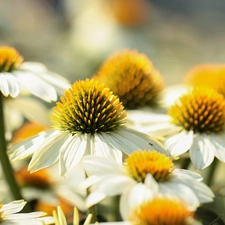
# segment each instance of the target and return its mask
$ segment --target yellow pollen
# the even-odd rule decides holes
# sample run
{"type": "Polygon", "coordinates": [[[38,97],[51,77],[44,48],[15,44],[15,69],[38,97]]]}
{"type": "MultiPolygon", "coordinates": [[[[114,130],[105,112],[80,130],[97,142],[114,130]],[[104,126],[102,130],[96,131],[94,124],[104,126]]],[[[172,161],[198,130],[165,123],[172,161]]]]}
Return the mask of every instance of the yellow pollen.
{"type": "Polygon", "coordinates": [[[68,131],[72,134],[79,132],[87,133],[104,132],[109,132],[115,130],[118,126],[123,126],[126,115],[124,108],[122,104],[119,100],[117,96],[113,95],[112,92],[101,83],[99,81],[87,79],[83,81],[77,81],[65,92],[64,97],[61,97],[61,102],[57,102],[52,115],[52,121],[54,125],[54,128],[63,131],[68,131]]]}
{"type": "Polygon", "coordinates": [[[18,68],[19,66],[23,61],[23,57],[13,48],[5,46],[1,46],[0,49],[0,73],[3,72],[9,72],[18,68]]]}
{"type": "Polygon", "coordinates": [[[156,181],[161,182],[171,179],[170,178],[174,169],[174,166],[172,160],[165,155],[155,151],[139,150],[134,152],[125,160],[127,164],[127,168],[128,174],[132,177],[138,182],[144,182],[145,178],[147,174],[151,174],[154,178],[156,181]]]}
{"type": "Polygon", "coordinates": [[[203,64],[192,68],[186,75],[183,82],[194,87],[205,87],[216,90],[217,91],[224,96],[225,96],[225,64],[203,64]]]}
{"type": "Polygon", "coordinates": [[[43,169],[31,174],[28,170],[28,169],[26,166],[15,173],[15,176],[18,183],[21,187],[33,187],[41,189],[46,189],[50,188],[52,182],[50,174],[48,173],[46,169],[43,169]]]}
{"type": "Polygon", "coordinates": [[[172,117],[172,122],[177,125],[184,127],[182,128],[189,131],[192,130],[196,133],[204,133],[219,132],[224,129],[225,119],[225,101],[222,95],[211,89],[203,88],[194,88],[191,92],[180,97],[179,101],[172,106],[169,110],[168,114],[172,117]]]}
{"type": "Polygon", "coordinates": [[[165,198],[156,198],[151,201],[145,203],[139,207],[135,210],[134,209],[134,214],[131,216],[129,220],[131,221],[133,225],[187,225],[187,222],[190,217],[193,217],[193,212],[189,211],[184,203],[177,199],[167,198],[163,197],[165,198]]]}
{"type": "Polygon", "coordinates": [[[157,103],[158,95],[164,87],[164,83],[162,78],[158,71],[155,69],[149,59],[143,54],[141,54],[136,51],[124,50],[125,51],[115,53],[105,61],[97,73],[92,77],[102,82],[113,91],[113,93],[119,97],[125,107],[130,109],[137,108],[141,106],[155,106],[157,103]]]}

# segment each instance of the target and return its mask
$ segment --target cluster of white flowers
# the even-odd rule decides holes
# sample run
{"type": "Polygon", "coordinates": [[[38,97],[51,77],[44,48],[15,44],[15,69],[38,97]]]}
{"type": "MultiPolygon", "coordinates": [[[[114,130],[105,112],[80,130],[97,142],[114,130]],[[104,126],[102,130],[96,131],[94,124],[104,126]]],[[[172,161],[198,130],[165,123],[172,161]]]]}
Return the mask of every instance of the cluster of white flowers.
{"type": "MultiPolygon", "coordinates": [[[[197,173],[177,166],[184,153],[190,152],[190,160],[196,169],[203,169],[210,166],[215,157],[225,163],[225,102],[222,95],[216,91],[203,87],[196,87],[184,89],[173,105],[167,104],[166,108],[155,102],[162,87],[160,76],[144,56],[134,52],[117,53],[116,58],[105,67],[107,71],[113,69],[110,74],[110,79],[114,79],[113,73],[117,72],[124,73],[127,67],[133,71],[132,78],[127,82],[128,77],[121,74],[115,76],[115,85],[121,85],[116,96],[100,79],[108,77],[100,71],[96,78],[77,81],[71,85],[64,79],[48,70],[40,64],[34,63],[22,63],[22,59],[13,48],[1,47],[0,52],[0,91],[8,102],[7,98],[11,97],[10,102],[21,106],[21,112],[29,119],[40,117],[39,123],[46,124],[50,113],[45,107],[29,100],[25,97],[16,97],[28,92],[48,102],[56,101],[58,95],[63,95],[56,104],[51,114],[52,128],[41,132],[18,143],[9,145],[8,155],[12,163],[29,158],[30,162],[27,167],[31,175],[18,171],[15,176],[22,185],[30,185],[35,179],[42,189],[38,191],[31,188],[23,189],[24,196],[31,200],[33,196],[46,201],[53,201],[54,197],[50,198],[50,194],[43,189],[47,186],[48,177],[43,175],[36,175],[37,172],[52,168],[56,165],[61,178],[52,182],[51,188],[59,196],[83,212],[87,210],[92,214],[92,220],[84,223],[97,222],[100,214],[94,215],[93,207],[97,207],[110,198],[114,199],[120,197],[117,206],[122,224],[177,225],[197,225],[202,224],[195,219],[194,213],[202,204],[212,202],[214,198],[214,192],[202,181],[202,177],[197,173]],[[143,101],[149,107],[154,98],[154,107],[158,107],[161,113],[151,113],[150,107],[143,110],[132,110],[125,108],[121,101],[121,97],[133,109],[135,101],[143,101]],[[152,88],[147,88],[144,82],[139,85],[140,80],[158,85],[151,94],[152,88]],[[121,69],[114,68],[114,62],[119,68],[123,62],[127,64],[121,69]],[[129,59],[129,54],[135,54],[135,61],[133,56],[129,59]],[[145,66],[145,59],[149,64],[145,66]],[[88,195],[84,196],[85,191],[88,195]],[[116,64],[118,59],[120,63],[116,64]],[[156,79],[152,78],[157,75],[156,79]]],[[[24,207],[25,201],[18,201],[0,206],[0,223],[13,224],[31,223],[64,225],[68,223],[60,207],[53,213],[54,217],[41,217],[43,213],[37,212],[26,214],[16,214],[24,207]]],[[[55,178],[54,172],[50,172],[50,177],[55,178]]],[[[11,133],[17,126],[6,131],[11,133]]]]}

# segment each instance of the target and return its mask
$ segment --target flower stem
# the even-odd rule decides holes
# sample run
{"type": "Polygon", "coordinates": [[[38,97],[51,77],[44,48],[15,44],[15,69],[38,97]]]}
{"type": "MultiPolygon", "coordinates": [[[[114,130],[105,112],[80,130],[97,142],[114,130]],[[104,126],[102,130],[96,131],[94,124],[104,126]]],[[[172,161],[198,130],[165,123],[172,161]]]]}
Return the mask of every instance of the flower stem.
{"type": "MultiPolygon", "coordinates": [[[[20,192],[20,189],[16,181],[14,176],[14,172],[9,160],[7,153],[7,146],[5,138],[5,130],[4,119],[3,102],[3,98],[4,98],[1,92],[0,93],[0,129],[1,133],[0,138],[0,157],[1,163],[5,178],[9,186],[13,197],[17,200],[23,199],[23,198],[20,192]]],[[[30,206],[26,205],[28,206],[24,207],[24,211],[30,206]]]]}
{"type": "Polygon", "coordinates": [[[215,158],[214,159],[214,160],[210,166],[209,169],[207,176],[204,180],[205,183],[210,187],[213,183],[214,175],[216,171],[218,164],[219,161],[215,158]]]}

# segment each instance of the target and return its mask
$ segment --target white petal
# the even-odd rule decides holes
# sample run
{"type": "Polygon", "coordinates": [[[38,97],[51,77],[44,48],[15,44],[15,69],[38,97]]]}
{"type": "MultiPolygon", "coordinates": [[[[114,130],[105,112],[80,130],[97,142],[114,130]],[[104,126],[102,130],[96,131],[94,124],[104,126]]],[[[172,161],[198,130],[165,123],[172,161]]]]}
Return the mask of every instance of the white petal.
{"type": "Polygon", "coordinates": [[[207,167],[212,163],[214,158],[213,143],[211,143],[207,135],[201,135],[199,134],[194,137],[194,141],[192,146],[189,151],[191,160],[195,167],[195,168],[199,169],[203,169],[207,167]]]}
{"type": "Polygon", "coordinates": [[[122,163],[122,154],[121,150],[116,148],[111,144],[115,142],[115,141],[111,134],[106,134],[102,132],[103,133],[96,134],[93,136],[94,142],[94,147],[92,150],[91,154],[93,154],[97,156],[102,156],[107,158],[111,158],[115,160],[119,163],[122,163]]]}
{"type": "Polygon", "coordinates": [[[60,152],[59,160],[60,168],[60,174],[63,175],[64,175],[72,168],[77,164],[78,164],[85,153],[86,151],[86,149],[89,145],[89,140],[87,135],[86,134],[78,133],[74,135],[71,135],[62,146],[60,152]]]}
{"type": "Polygon", "coordinates": [[[172,182],[176,184],[175,185],[178,183],[181,183],[185,185],[191,189],[194,192],[198,199],[200,203],[205,203],[213,201],[214,195],[210,188],[205,184],[201,182],[195,181],[197,180],[185,179],[173,179],[172,182]]]}
{"type": "Polygon", "coordinates": [[[102,176],[100,180],[92,186],[94,191],[100,192],[105,194],[108,196],[113,196],[122,194],[123,192],[127,190],[133,185],[136,183],[133,179],[127,176],[114,174],[107,174],[104,176],[102,176]]]}
{"type": "Polygon", "coordinates": [[[105,159],[105,158],[97,156],[89,155],[90,156],[85,156],[82,160],[82,164],[85,170],[90,174],[101,176],[107,174],[122,174],[126,175],[126,172],[123,166],[123,165],[118,164],[116,161],[110,158],[105,159]]]}
{"type": "Polygon", "coordinates": [[[52,165],[53,164],[57,161],[59,157],[60,149],[63,144],[67,139],[70,134],[66,133],[59,133],[54,136],[50,137],[47,139],[46,139],[44,143],[37,148],[29,164],[28,169],[29,171],[34,172],[40,169],[45,168],[52,165]]]}
{"type": "Polygon", "coordinates": [[[9,73],[1,73],[0,78],[0,89],[3,94],[3,95],[7,97],[9,95],[14,98],[18,96],[20,92],[20,90],[19,85],[17,80],[14,76],[9,73]]]}
{"type": "Polygon", "coordinates": [[[155,194],[157,194],[159,190],[159,188],[158,184],[151,174],[147,174],[145,179],[144,183],[147,188],[151,189],[151,191],[155,194]]]}
{"type": "Polygon", "coordinates": [[[86,207],[88,208],[98,203],[103,200],[106,196],[104,193],[98,192],[93,192],[89,194],[86,200],[86,207]]]}
{"type": "Polygon", "coordinates": [[[128,155],[130,155],[133,151],[141,149],[152,150],[156,150],[164,154],[167,154],[167,152],[161,143],[155,139],[150,137],[147,135],[143,133],[136,131],[132,129],[126,128],[121,128],[116,131],[111,133],[118,141],[116,142],[117,146],[115,146],[119,149],[120,149],[128,155]]]}
{"type": "Polygon", "coordinates": [[[199,201],[194,191],[187,186],[181,183],[171,182],[165,182],[163,183],[159,183],[159,192],[164,195],[175,196],[176,196],[187,202],[191,209],[194,210],[199,206],[199,201]]]}
{"type": "Polygon", "coordinates": [[[1,207],[0,212],[5,212],[3,213],[7,215],[8,214],[16,213],[22,210],[26,203],[24,200],[19,200],[17,201],[13,201],[9,203],[5,204],[1,207]]]}
{"type": "Polygon", "coordinates": [[[177,177],[176,178],[181,180],[186,179],[194,179],[198,181],[201,181],[203,179],[202,176],[195,172],[183,169],[175,169],[173,172],[173,177],[177,177]]]}
{"type": "Polygon", "coordinates": [[[18,71],[14,71],[14,75],[15,75],[19,83],[28,91],[34,95],[48,102],[56,101],[57,99],[57,94],[55,88],[51,85],[37,76],[32,72],[26,71],[20,71],[16,70],[18,71]]]}
{"type": "Polygon", "coordinates": [[[182,132],[167,139],[165,143],[166,148],[167,148],[171,155],[176,156],[178,156],[184,153],[189,150],[192,145],[193,141],[193,133],[192,131],[186,132],[188,131],[182,131],[182,132]]]}
{"type": "Polygon", "coordinates": [[[39,101],[36,100],[32,98],[26,97],[19,97],[15,99],[12,105],[13,105],[13,107],[20,111],[20,112],[24,117],[30,121],[36,122],[45,125],[50,126],[50,116],[49,109],[43,104],[39,101]]]}
{"type": "Polygon", "coordinates": [[[220,134],[210,135],[210,139],[212,144],[211,143],[212,150],[217,158],[223,162],[225,162],[225,134],[224,133],[220,134]],[[214,143],[214,147],[213,145],[214,143]]]}
{"type": "Polygon", "coordinates": [[[11,161],[14,161],[19,160],[25,158],[34,153],[34,152],[44,141],[50,137],[55,135],[56,132],[53,130],[47,130],[49,131],[40,132],[38,135],[34,136],[31,137],[19,143],[14,145],[9,149],[8,153],[11,161]]]}

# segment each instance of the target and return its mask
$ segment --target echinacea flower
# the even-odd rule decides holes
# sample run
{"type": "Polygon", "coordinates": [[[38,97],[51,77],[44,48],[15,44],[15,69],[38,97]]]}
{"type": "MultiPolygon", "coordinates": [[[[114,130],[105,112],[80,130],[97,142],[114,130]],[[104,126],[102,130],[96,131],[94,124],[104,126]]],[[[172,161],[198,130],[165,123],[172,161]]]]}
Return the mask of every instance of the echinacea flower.
{"type": "Polygon", "coordinates": [[[172,160],[164,154],[154,151],[139,150],[134,152],[125,159],[126,164],[120,164],[113,160],[95,156],[85,156],[82,161],[83,167],[89,176],[86,181],[82,183],[83,188],[91,186],[91,192],[86,201],[87,207],[89,207],[101,201],[107,196],[112,196],[121,195],[120,204],[120,211],[124,219],[133,207],[140,204],[144,201],[158,195],[168,195],[177,196],[189,205],[190,209],[195,210],[199,205],[201,203],[209,202],[213,200],[214,195],[212,192],[204,183],[200,182],[202,179],[200,175],[196,173],[187,170],[175,169],[172,160]]]}
{"type": "Polygon", "coordinates": [[[155,106],[157,102],[158,95],[163,88],[164,87],[164,83],[162,78],[158,71],[155,69],[149,59],[143,54],[141,54],[136,51],[124,50],[125,51],[115,53],[107,60],[103,64],[97,73],[92,77],[106,84],[105,85],[111,89],[115,95],[117,95],[122,102],[125,108],[130,109],[137,108],[143,106],[155,106]]]}
{"type": "MultiPolygon", "coordinates": [[[[133,114],[132,121],[139,117],[143,121],[144,118],[147,125],[143,126],[144,131],[154,136],[163,136],[166,138],[165,145],[172,156],[179,156],[188,151],[189,149],[190,158],[196,169],[203,169],[209,166],[213,161],[215,157],[225,163],[225,101],[223,96],[214,90],[201,87],[203,88],[195,88],[180,97],[168,110],[168,115],[145,114],[145,119],[143,113],[139,113],[133,114]]],[[[141,129],[141,125],[139,125],[139,129],[141,129]]]]}
{"type": "Polygon", "coordinates": [[[1,204],[0,207],[0,224],[5,225],[13,225],[11,224],[18,225],[24,225],[28,224],[37,225],[42,225],[43,223],[47,224],[51,224],[55,222],[54,221],[53,217],[48,216],[44,216],[47,214],[43,212],[19,213],[17,212],[20,212],[22,210],[26,203],[26,202],[22,200],[17,200],[19,201],[14,201],[7,204],[1,204]]]}
{"type": "Polygon", "coordinates": [[[194,212],[190,210],[186,204],[184,202],[177,198],[173,197],[169,196],[171,197],[160,197],[154,198],[151,200],[145,202],[135,208],[132,213],[128,219],[133,225],[169,225],[200,225],[202,224],[198,221],[194,219],[194,212]]]}
{"type": "Polygon", "coordinates": [[[0,46],[0,90],[5,97],[10,96],[13,98],[17,97],[20,93],[20,92],[24,90],[48,102],[57,101],[57,92],[60,96],[69,86],[69,82],[67,80],[60,76],[47,70],[47,69],[43,64],[39,63],[23,62],[23,58],[14,48],[5,46],[0,46]]]}
{"type": "Polygon", "coordinates": [[[184,83],[194,87],[205,87],[213,89],[217,91],[224,96],[225,96],[225,64],[202,64],[194,67],[190,69],[190,71],[185,75],[184,79],[184,83]]]}
{"type": "Polygon", "coordinates": [[[124,122],[126,114],[120,101],[117,96],[113,95],[111,91],[98,81],[87,79],[83,81],[78,81],[73,84],[57,104],[52,115],[53,129],[41,133],[36,136],[29,139],[12,147],[9,153],[12,161],[18,160],[33,155],[28,168],[31,172],[50,166],[59,161],[60,173],[63,175],[77,164],[78,164],[84,155],[92,154],[107,157],[111,157],[120,162],[122,161],[122,149],[125,155],[129,155],[133,151],[142,148],[146,148],[155,149],[166,154],[166,152],[162,145],[147,135],[125,127],[124,122]]]}

